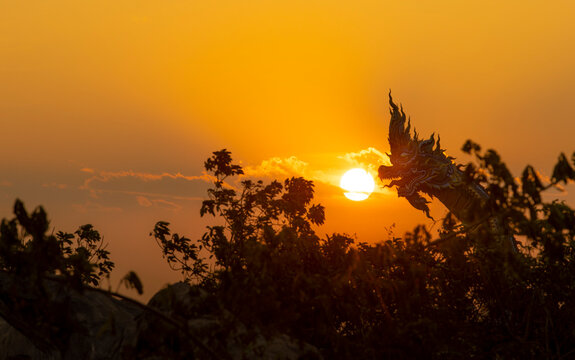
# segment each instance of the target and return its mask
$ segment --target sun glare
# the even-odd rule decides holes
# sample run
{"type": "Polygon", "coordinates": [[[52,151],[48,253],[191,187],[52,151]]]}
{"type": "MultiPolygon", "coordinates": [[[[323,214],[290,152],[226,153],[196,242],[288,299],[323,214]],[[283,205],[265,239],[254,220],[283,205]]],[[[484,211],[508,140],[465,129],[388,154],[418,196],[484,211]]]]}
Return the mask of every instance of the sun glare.
{"type": "Polygon", "coordinates": [[[340,181],[340,187],[347,192],[343,194],[349,199],[355,201],[361,201],[367,199],[373,191],[375,187],[375,183],[372,176],[363,169],[359,168],[355,168],[346,172],[342,177],[340,181]]]}

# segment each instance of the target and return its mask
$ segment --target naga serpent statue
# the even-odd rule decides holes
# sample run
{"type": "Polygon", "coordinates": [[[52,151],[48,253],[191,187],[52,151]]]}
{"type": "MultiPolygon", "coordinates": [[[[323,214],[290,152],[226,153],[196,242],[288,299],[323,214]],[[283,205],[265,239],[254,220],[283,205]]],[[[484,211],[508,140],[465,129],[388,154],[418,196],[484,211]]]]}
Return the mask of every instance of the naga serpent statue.
{"type": "Polygon", "coordinates": [[[397,186],[398,197],[405,197],[413,207],[422,211],[431,219],[428,205],[429,201],[419,193],[424,193],[441,201],[453,215],[459,219],[464,226],[473,226],[484,221],[488,221],[490,231],[492,235],[505,243],[515,252],[516,248],[514,238],[505,234],[499,219],[491,215],[489,209],[489,196],[485,190],[480,184],[466,180],[464,174],[454,162],[454,158],[445,155],[444,150],[440,146],[440,139],[435,140],[433,133],[429,139],[419,140],[416,131],[412,137],[410,120],[406,118],[403,108],[398,107],[393,101],[390,92],[389,99],[391,117],[389,127],[390,158],[391,166],[381,165],[378,170],[378,175],[381,180],[392,180],[386,187],[397,186]]]}

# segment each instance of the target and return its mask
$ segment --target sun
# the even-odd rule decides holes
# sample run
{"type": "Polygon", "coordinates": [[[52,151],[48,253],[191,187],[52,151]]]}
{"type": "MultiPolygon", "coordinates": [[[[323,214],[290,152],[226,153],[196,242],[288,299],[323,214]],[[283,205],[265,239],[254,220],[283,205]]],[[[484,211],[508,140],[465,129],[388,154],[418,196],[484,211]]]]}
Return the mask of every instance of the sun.
{"type": "Polygon", "coordinates": [[[355,201],[361,201],[367,199],[374,190],[375,186],[375,183],[372,176],[363,169],[359,168],[355,168],[346,172],[341,178],[340,183],[340,187],[346,191],[344,194],[348,199],[355,201]]]}

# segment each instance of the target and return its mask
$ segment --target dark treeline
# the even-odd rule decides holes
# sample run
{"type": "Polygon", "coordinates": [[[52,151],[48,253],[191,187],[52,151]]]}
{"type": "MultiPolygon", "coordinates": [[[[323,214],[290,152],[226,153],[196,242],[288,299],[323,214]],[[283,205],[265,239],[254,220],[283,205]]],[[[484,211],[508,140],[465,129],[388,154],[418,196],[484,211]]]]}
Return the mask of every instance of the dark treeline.
{"type": "MultiPolygon", "coordinates": [[[[386,241],[375,244],[362,243],[342,233],[320,238],[313,229],[325,221],[325,208],[313,202],[314,184],[302,178],[289,178],[282,182],[240,181],[239,189],[228,185],[244,173],[226,150],[216,151],[204,164],[215,180],[201,209],[201,215],[223,218],[223,225],[210,226],[201,239],[193,240],[171,232],[167,222],[158,222],[151,233],[168,264],[183,275],[182,294],[165,290],[153,298],[147,307],[163,322],[134,333],[134,340],[117,351],[117,358],[151,358],[182,359],[205,358],[240,358],[228,344],[244,350],[254,346],[254,339],[290,338],[291,344],[305,350],[290,358],[359,359],[575,359],[575,211],[562,201],[544,202],[543,192],[575,180],[575,153],[571,159],[561,155],[548,184],[543,181],[533,167],[527,166],[519,178],[514,178],[494,150],[482,151],[478,145],[468,141],[463,150],[475,158],[465,168],[466,180],[481,184],[489,195],[492,214],[500,220],[504,231],[518,241],[518,253],[509,252],[484,223],[465,228],[451,214],[441,221],[440,231],[433,235],[422,225],[400,238],[389,235],[386,241]],[[207,314],[215,321],[210,331],[194,331],[194,320],[207,314]],[[205,299],[185,303],[185,297],[205,299]],[[238,323],[244,330],[238,336],[238,323]]],[[[20,287],[7,288],[0,280],[0,315],[43,352],[56,351],[65,359],[70,337],[79,328],[57,301],[41,290],[47,277],[84,294],[114,268],[97,232],[88,224],[72,234],[47,235],[48,223],[41,207],[29,215],[18,200],[14,218],[3,220],[0,230],[0,270],[19,279],[20,287]],[[25,301],[26,297],[45,301],[25,301]]],[[[138,278],[131,272],[123,280],[127,285],[142,289],[138,278]]],[[[251,358],[263,357],[266,349],[249,353],[251,358]]]]}

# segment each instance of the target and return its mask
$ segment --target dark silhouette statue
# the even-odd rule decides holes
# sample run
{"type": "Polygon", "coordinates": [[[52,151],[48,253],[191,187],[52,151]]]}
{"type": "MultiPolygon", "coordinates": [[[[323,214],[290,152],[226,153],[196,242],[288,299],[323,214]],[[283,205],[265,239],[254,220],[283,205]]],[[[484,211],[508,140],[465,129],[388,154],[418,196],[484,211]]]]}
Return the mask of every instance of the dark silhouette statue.
{"type": "Polygon", "coordinates": [[[407,119],[402,107],[399,107],[394,103],[390,93],[389,98],[391,118],[389,125],[389,141],[391,153],[389,155],[392,166],[381,165],[378,170],[378,175],[381,180],[393,180],[386,187],[397,186],[398,197],[405,197],[413,207],[423,211],[430,219],[428,200],[420,194],[424,193],[433,198],[437,198],[466,226],[474,226],[486,221],[492,233],[510,246],[510,248],[515,249],[514,237],[506,236],[501,226],[501,220],[491,214],[489,196],[481,185],[467,178],[459,166],[453,162],[454,158],[446,155],[445,150],[440,148],[440,137],[436,141],[433,133],[429,139],[418,140],[418,134],[414,131],[412,137],[410,119],[407,119]]]}

